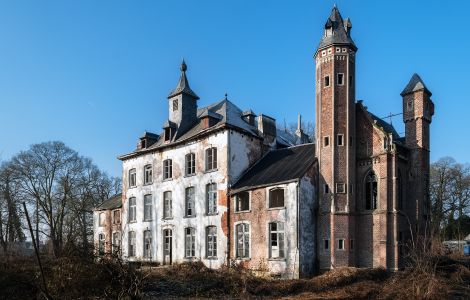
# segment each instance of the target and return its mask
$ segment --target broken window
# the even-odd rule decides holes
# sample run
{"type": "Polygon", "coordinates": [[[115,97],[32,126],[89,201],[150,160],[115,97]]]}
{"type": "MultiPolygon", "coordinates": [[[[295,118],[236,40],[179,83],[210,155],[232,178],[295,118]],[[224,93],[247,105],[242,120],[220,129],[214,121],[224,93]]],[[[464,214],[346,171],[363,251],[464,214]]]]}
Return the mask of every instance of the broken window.
{"type": "Polygon", "coordinates": [[[131,187],[135,187],[136,185],[136,168],[135,170],[134,168],[129,170],[129,186],[131,187]]]}
{"type": "Polygon", "coordinates": [[[164,140],[167,142],[171,140],[171,128],[167,127],[169,128],[165,128],[164,136],[164,140]]]}
{"type": "Polygon", "coordinates": [[[195,257],[195,229],[191,227],[187,227],[189,228],[185,228],[185,257],[188,258],[195,257]]]}
{"type": "Polygon", "coordinates": [[[120,233],[119,232],[115,232],[113,233],[112,250],[114,255],[118,255],[120,252],[121,241],[120,237],[120,233]]]}
{"type": "Polygon", "coordinates": [[[214,170],[217,169],[217,148],[213,147],[206,150],[206,171],[214,170]]]}
{"type": "Polygon", "coordinates": [[[186,176],[195,174],[195,155],[194,153],[190,153],[185,156],[185,166],[186,176]]]}
{"type": "Polygon", "coordinates": [[[284,248],[284,223],[279,222],[269,223],[270,237],[270,258],[283,258],[285,257],[284,248]]]}
{"type": "Polygon", "coordinates": [[[163,163],[163,180],[172,178],[172,160],[170,159],[165,159],[163,163]]]}
{"type": "Polygon", "coordinates": [[[244,191],[246,192],[241,192],[236,195],[236,211],[248,211],[249,209],[250,203],[250,196],[248,191],[244,191]]]}
{"type": "Polygon", "coordinates": [[[163,206],[164,210],[163,214],[163,218],[167,219],[172,217],[172,193],[171,191],[167,191],[165,192],[164,193],[164,201],[163,206]]]}
{"type": "Polygon", "coordinates": [[[105,226],[105,220],[106,222],[105,214],[106,213],[102,212],[100,213],[99,214],[99,226],[101,227],[105,226]]]}
{"type": "Polygon", "coordinates": [[[217,213],[217,184],[215,183],[210,183],[206,185],[206,193],[207,209],[207,213],[208,215],[217,213]]]}
{"type": "Polygon", "coordinates": [[[105,253],[105,235],[101,233],[100,235],[99,233],[99,240],[98,251],[99,255],[104,255],[105,253]]]}
{"type": "Polygon", "coordinates": [[[282,188],[275,188],[270,190],[269,191],[269,208],[275,208],[284,207],[284,189],[282,188]]]}
{"type": "Polygon", "coordinates": [[[377,207],[377,197],[378,193],[377,188],[377,179],[374,172],[372,170],[367,176],[365,182],[365,209],[368,210],[375,210],[377,207]]]}
{"type": "Polygon", "coordinates": [[[148,184],[152,183],[153,179],[153,169],[152,165],[149,164],[144,167],[144,184],[148,184]]]}
{"type": "Polygon", "coordinates": [[[152,242],[151,231],[149,230],[145,230],[143,235],[144,241],[143,240],[144,248],[144,257],[147,258],[152,258],[152,242]]]}
{"type": "Polygon", "coordinates": [[[121,222],[121,214],[120,210],[114,210],[113,213],[113,224],[120,224],[121,222]]]}
{"type": "Polygon", "coordinates": [[[133,231],[129,231],[128,236],[128,257],[135,257],[136,253],[136,233],[133,231]]]}
{"type": "Polygon", "coordinates": [[[239,258],[249,258],[249,252],[250,254],[249,247],[250,249],[249,230],[249,224],[245,223],[241,223],[237,225],[236,226],[236,240],[237,238],[236,247],[236,257],[239,258]]]}
{"type": "Polygon", "coordinates": [[[194,187],[187,187],[185,191],[185,215],[186,217],[190,217],[195,216],[195,194],[194,187]]]}
{"type": "Polygon", "coordinates": [[[129,197],[128,208],[129,208],[128,213],[128,221],[131,222],[135,222],[136,220],[136,199],[135,197],[131,197],[130,199],[129,197]]]}
{"type": "Polygon", "coordinates": [[[149,194],[144,196],[144,221],[148,221],[152,220],[152,214],[153,208],[152,199],[152,195],[149,194]]]}
{"type": "Polygon", "coordinates": [[[208,226],[206,229],[206,247],[207,251],[206,256],[208,258],[216,258],[217,256],[217,227],[215,226],[208,226]]]}

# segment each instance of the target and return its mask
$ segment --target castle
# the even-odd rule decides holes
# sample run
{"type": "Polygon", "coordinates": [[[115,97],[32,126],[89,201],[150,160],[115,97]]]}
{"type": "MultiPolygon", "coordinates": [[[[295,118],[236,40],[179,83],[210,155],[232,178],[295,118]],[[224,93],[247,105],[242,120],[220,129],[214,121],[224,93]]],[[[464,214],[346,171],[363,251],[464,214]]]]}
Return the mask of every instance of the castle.
{"type": "Polygon", "coordinates": [[[395,270],[403,266],[404,243],[423,230],[429,217],[429,177],[430,125],[434,111],[431,93],[416,73],[401,93],[406,136],[400,137],[393,126],[370,112],[355,96],[355,68],[357,47],[351,37],[351,20],[342,18],[335,6],[326,22],[324,34],[314,55],[316,84],[316,132],[314,141],[309,141],[300,125],[294,136],[276,127],[276,121],[269,116],[240,109],[227,98],[202,108],[198,107],[199,96],[189,87],[184,60],[181,66],[181,75],[176,87],[168,96],[168,120],[163,124],[161,134],[146,132],[139,140],[135,151],[119,157],[123,165],[123,192],[100,205],[94,211],[94,240],[100,256],[114,251],[128,261],[150,261],[165,264],[200,261],[212,268],[235,262],[257,271],[288,278],[311,276],[318,271],[342,266],[379,267],[395,270]]]}

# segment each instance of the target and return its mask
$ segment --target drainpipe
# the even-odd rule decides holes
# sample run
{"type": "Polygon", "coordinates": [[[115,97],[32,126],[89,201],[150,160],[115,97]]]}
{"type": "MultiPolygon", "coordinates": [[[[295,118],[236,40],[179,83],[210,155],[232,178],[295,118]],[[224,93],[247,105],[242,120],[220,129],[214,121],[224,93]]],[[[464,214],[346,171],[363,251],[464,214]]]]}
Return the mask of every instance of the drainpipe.
{"type": "Polygon", "coordinates": [[[230,140],[231,134],[231,129],[227,130],[227,196],[226,194],[227,200],[227,247],[226,249],[227,253],[226,258],[227,256],[227,261],[228,267],[230,264],[230,241],[231,237],[230,212],[231,201],[229,193],[230,193],[231,184],[230,179],[231,181],[230,171],[231,173],[231,138],[230,140]]]}

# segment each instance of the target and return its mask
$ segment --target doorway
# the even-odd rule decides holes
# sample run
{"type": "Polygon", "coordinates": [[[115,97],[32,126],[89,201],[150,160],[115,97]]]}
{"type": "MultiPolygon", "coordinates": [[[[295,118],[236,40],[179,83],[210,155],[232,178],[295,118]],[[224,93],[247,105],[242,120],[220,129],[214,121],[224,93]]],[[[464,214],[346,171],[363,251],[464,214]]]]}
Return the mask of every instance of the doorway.
{"type": "Polygon", "coordinates": [[[172,230],[170,229],[165,229],[163,232],[163,265],[171,265],[172,263],[172,230]]]}

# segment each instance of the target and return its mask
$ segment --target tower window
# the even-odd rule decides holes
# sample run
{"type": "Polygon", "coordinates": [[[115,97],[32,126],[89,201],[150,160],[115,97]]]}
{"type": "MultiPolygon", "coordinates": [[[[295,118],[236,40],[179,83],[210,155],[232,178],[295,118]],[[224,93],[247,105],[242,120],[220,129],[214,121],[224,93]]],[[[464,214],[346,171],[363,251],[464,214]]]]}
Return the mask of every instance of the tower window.
{"type": "Polygon", "coordinates": [[[344,239],[339,239],[338,242],[338,250],[343,250],[345,249],[344,245],[345,247],[344,239]]]}
{"type": "Polygon", "coordinates": [[[341,52],[341,48],[340,47],[336,47],[335,53],[336,52],[337,53],[341,52]]]}
{"type": "Polygon", "coordinates": [[[378,188],[377,182],[377,178],[374,173],[375,172],[370,172],[367,176],[365,182],[365,201],[366,199],[365,208],[367,210],[375,210],[377,207],[377,197],[378,193],[377,186],[378,188]]]}
{"type": "Polygon", "coordinates": [[[332,48],[330,48],[327,50],[329,55],[330,54],[332,53],[332,48]]]}
{"type": "Polygon", "coordinates": [[[349,77],[349,85],[351,86],[353,83],[353,78],[351,74],[349,77]]]}
{"type": "Polygon", "coordinates": [[[346,188],[345,183],[336,183],[336,193],[346,193],[346,188]]]}
{"type": "Polygon", "coordinates": [[[342,73],[338,73],[337,76],[337,84],[340,85],[344,85],[344,74],[342,73]]]}
{"type": "Polygon", "coordinates": [[[349,247],[350,251],[354,250],[354,239],[352,239],[351,238],[349,247]]]}
{"type": "Polygon", "coordinates": [[[338,134],[337,137],[337,145],[340,146],[344,146],[344,138],[343,134],[338,134]]]}
{"type": "Polygon", "coordinates": [[[174,99],[172,103],[173,109],[173,111],[177,111],[178,109],[178,99],[174,99]]]}
{"type": "Polygon", "coordinates": [[[324,184],[324,194],[328,194],[329,192],[329,188],[328,184],[324,184]]]}
{"type": "Polygon", "coordinates": [[[329,87],[330,85],[330,78],[329,76],[325,76],[324,79],[324,87],[329,87]]]}
{"type": "Polygon", "coordinates": [[[325,250],[329,249],[329,241],[330,240],[326,239],[324,241],[324,248],[325,250]]]}
{"type": "Polygon", "coordinates": [[[165,133],[164,140],[166,141],[170,141],[171,139],[171,128],[165,128],[165,133]]]}
{"type": "Polygon", "coordinates": [[[349,138],[349,146],[352,147],[353,141],[353,139],[351,135],[349,138]]]}
{"type": "Polygon", "coordinates": [[[345,53],[347,52],[347,48],[342,48],[342,52],[345,53]]]}
{"type": "Polygon", "coordinates": [[[325,136],[324,139],[324,147],[328,147],[330,143],[329,138],[329,136],[325,136]]]}
{"type": "Polygon", "coordinates": [[[413,102],[412,101],[408,101],[407,104],[407,109],[408,111],[412,111],[413,109],[413,102]]]}
{"type": "Polygon", "coordinates": [[[322,52],[322,56],[325,56],[326,54],[326,50],[323,50],[322,52]]]}

